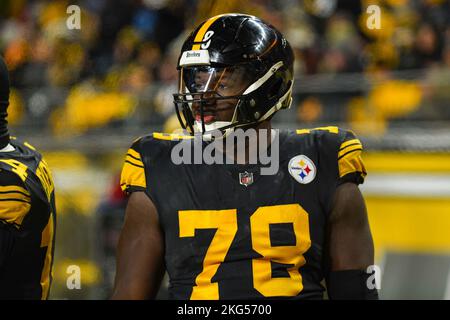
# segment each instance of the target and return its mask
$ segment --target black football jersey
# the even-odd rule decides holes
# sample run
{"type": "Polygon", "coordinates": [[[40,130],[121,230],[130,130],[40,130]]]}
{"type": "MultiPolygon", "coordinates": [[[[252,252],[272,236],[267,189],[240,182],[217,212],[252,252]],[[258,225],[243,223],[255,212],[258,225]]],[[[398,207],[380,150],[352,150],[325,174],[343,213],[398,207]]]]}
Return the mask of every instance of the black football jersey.
{"type": "Polygon", "coordinates": [[[0,299],[47,299],[48,297],[52,278],[51,274],[53,259],[56,219],[54,192],[54,184],[48,166],[40,154],[29,144],[12,139],[11,144],[16,150],[9,152],[0,152],[0,299]]]}
{"type": "Polygon", "coordinates": [[[169,293],[172,299],[245,299],[278,298],[314,299],[323,297],[324,255],[327,219],[332,207],[333,196],[338,185],[347,182],[362,183],[366,173],[361,157],[362,145],[352,132],[333,127],[279,132],[279,168],[275,175],[260,175],[260,165],[218,164],[174,164],[171,158],[171,151],[181,140],[191,138],[157,133],[137,139],[128,151],[122,172],[121,185],[126,192],[143,191],[149,196],[157,208],[160,222],[165,236],[165,263],[170,280],[169,293]]]}

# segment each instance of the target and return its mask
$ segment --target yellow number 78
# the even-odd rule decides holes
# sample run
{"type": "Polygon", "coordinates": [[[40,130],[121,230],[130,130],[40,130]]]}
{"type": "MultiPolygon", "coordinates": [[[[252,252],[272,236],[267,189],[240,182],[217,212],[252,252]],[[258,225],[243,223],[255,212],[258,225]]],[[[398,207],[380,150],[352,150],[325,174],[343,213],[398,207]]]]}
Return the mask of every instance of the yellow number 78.
{"type": "MultiPolygon", "coordinates": [[[[308,214],[298,203],[283,205],[260,207],[253,214],[250,219],[250,226],[253,249],[263,257],[252,259],[253,281],[254,288],[266,297],[285,296],[294,296],[299,294],[303,288],[302,279],[298,269],[306,263],[303,255],[311,245],[308,214]],[[270,238],[270,225],[279,223],[292,223],[296,240],[294,246],[272,246],[270,238]],[[273,278],[271,272],[271,261],[292,266],[288,267],[289,278],[273,278]]],[[[204,258],[202,271],[196,278],[196,284],[193,289],[190,299],[219,299],[219,292],[218,283],[211,281],[226,256],[238,229],[236,208],[226,210],[191,210],[179,211],[179,237],[194,237],[196,229],[217,229],[204,258]]]]}

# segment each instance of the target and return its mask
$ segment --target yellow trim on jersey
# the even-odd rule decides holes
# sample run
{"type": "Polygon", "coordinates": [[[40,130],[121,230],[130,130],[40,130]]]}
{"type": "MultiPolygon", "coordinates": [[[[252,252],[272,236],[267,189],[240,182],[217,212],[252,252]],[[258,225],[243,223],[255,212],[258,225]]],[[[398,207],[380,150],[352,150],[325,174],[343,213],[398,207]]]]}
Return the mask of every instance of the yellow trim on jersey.
{"type": "Polygon", "coordinates": [[[23,144],[34,151],[36,151],[36,148],[27,142],[23,142],[25,143],[23,144]]]}
{"type": "Polygon", "coordinates": [[[179,140],[190,139],[195,138],[192,136],[176,134],[174,134],[160,133],[156,132],[152,134],[155,139],[164,140],[175,141],[179,140]]]}
{"type": "Polygon", "coordinates": [[[41,159],[38,166],[36,170],[36,174],[40,181],[45,192],[47,196],[48,201],[51,201],[51,197],[54,190],[54,184],[50,170],[47,164],[44,159],[41,159]]]}
{"type": "Polygon", "coordinates": [[[28,174],[27,170],[28,168],[26,165],[14,159],[8,159],[6,160],[0,160],[0,162],[2,162],[8,165],[12,168],[12,172],[13,172],[19,176],[23,182],[25,182],[27,178],[28,174]]]}
{"type": "Polygon", "coordinates": [[[296,133],[299,134],[308,134],[312,131],[322,130],[327,131],[331,133],[338,134],[339,130],[340,129],[336,126],[328,126],[324,127],[320,127],[309,129],[300,129],[296,130],[296,133]]]}
{"type": "Polygon", "coordinates": [[[357,150],[362,150],[362,145],[360,144],[356,144],[354,145],[350,145],[338,152],[338,159],[339,159],[346,156],[348,154],[357,150]]]}
{"type": "Polygon", "coordinates": [[[339,150],[342,150],[348,146],[354,144],[360,144],[361,146],[361,143],[359,139],[351,139],[353,140],[346,141],[342,143],[339,150]]]}
{"type": "Polygon", "coordinates": [[[12,224],[16,226],[20,226],[31,207],[31,200],[30,193],[25,189],[19,186],[0,186],[0,219],[7,223],[12,224]]]}
{"type": "Polygon", "coordinates": [[[125,162],[134,166],[137,167],[143,168],[143,163],[140,161],[138,161],[130,157],[130,155],[127,155],[125,159],[125,162]]]}
{"type": "Polygon", "coordinates": [[[139,162],[141,162],[141,166],[142,164],[142,162],[140,153],[136,151],[135,150],[130,148],[127,153],[127,156],[129,156],[139,162]]]}
{"type": "Polygon", "coordinates": [[[125,191],[130,186],[136,186],[146,188],[146,182],[144,166],[139,153],[132,149],[129,149],[127,154],[125,158],[125,162],[122,169],[121,178],[120,184],[123,191],[125,191]]]}
{"type": "Polygon", "coordinates": [[[144,167],[144,165],[142,161],[139,153],[132,149],[129,149],[129,150],[125,158],[125,162],[133,165],[139,167],[144,167]]]}
{"type": "Polygon", "coordinates": [[[20,186],[14,185],[10,185],[12,186],[0,186],[0,197],[2,193],[15,193],[24,194],[28,197],[30,197],[30,195],[29,191],[24,188],[20,186]]]}
{"type": "MultiPolygon", "coordinates": [[[[194,39],[194,41],[195,43],[200,42],[202,42],[205,35],[211,25],[219,18],[225,15],[226,14],[223,14],[219,15],[212,17],[205,22],[199,30],[196,35],[194,39]]],[[[192,50],[200,50],[201,48],[201,44],[194,44],[192,48],[192,50]]]]}
{"type": "Polygon", "coordinates": [[[347,151],[350,152],[346,154],[339,159],[338,160],[339,172],[339,176],[342,177],[350,173],[357,172],[361,172],[363,177],[367,176],[366,175],[366,171],[361,155],[362,151],[360,147],[352,151],[347,151]]]}
{"type": "Polygon", "coordinates": [[[49,292],[52,273],[52,266],[53,254],[52,256],[53,246],[54,229],[53,218],[53,213],[51,213],[47,224],[42,233],[41,239],[41,243],[40,247],[43,248],[47,247],[46,255],[45,257],[44,266],[42,270],[40,284],[41,282],[42,291],[41,300],[47,300],[49,292]]]}

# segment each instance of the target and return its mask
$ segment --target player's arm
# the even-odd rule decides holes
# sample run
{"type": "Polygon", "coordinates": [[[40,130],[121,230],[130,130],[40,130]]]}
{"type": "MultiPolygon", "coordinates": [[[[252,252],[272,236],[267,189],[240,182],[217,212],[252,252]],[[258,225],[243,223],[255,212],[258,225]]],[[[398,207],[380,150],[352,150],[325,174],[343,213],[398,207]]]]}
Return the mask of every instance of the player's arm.
{"type": "Polygon", "coordinates": [[[377,299],[378,297],[376,289],[369,289],[367,285],[368,278],[373,274],[366,273],[367,267],[374,264],[374,248],[364,199],[357,185],[364,182],[366,171],[361,157],[363,146],[351,131],[340,131],[341,142],[338,151],[338,158],[339,176],[337,182],[338,186],[335,193],[328,222],[328,239],[327,248],[328,272],[326,276],[329,299],[377,299]]]}
{"type": "Polygon", "coordinates": [[[152,299],[156,297],[164,274],[164,238],[159,224],[157,211],[154,205],[148,196],[143,192],[133,192],[130,197],[127,205],[124,226],[119,240],[117,256],[117,266],[114,293],[113,291],[112,299],[152,299]]]}
{"type": "Polygon", "coordinates": [[[329,230],[328,242],[329,266],[329,272],[327,276],[327,282],[328,294],[330,299],[377,299],[378,297],[376,289],[369,289],[367,285],[368,277],[372,275],[366,272],[367,267],[374,264],[374,248],[367,215],[364,199],[357,185],[351,182],[342,184],[337,189],[333,209],[331,213],[328,226],[329,230]]]}

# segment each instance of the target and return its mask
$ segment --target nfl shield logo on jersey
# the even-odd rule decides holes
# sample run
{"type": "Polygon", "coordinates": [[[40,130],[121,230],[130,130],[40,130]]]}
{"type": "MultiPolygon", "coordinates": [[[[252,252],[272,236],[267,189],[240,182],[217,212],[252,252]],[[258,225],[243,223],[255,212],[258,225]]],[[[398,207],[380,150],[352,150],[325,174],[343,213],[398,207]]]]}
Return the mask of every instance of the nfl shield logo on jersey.
{"type": "Polygon", "coordinates": [[[253,173],[245,171],[246,172],[240,173],[239,174],[239,180],[241,185],[247,186],[252,184],[253,182],[253,173]]]}
{"type": "Polygon", "coordinates": [[[289,172],[293,178],[297,181],[302,184],[307,184],[314,180],[316,173],[316,168],[314,164],[311,159],[304,155],[299,155],[292,158],[289,163],[288,168],[289,172]]]}

